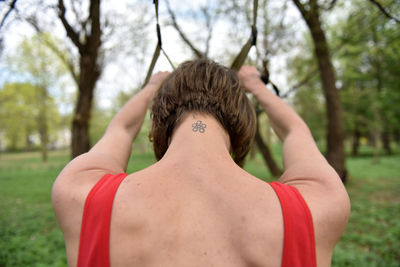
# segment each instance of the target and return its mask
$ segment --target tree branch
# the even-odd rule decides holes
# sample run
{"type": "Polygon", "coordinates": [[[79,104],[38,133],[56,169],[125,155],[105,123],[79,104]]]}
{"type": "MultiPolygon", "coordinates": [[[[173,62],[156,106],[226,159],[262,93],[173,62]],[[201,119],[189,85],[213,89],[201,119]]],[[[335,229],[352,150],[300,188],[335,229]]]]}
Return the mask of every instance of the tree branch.
{"type": "Polygon", "coordinates": [[[2,20],[1,21],[0,26],[0,30],[4,24],[6,19],[8,16],[12,11],[15,7],[17,0],[13,0],[9,5],[9,9],[8,10],[5,14],[2,20]]]}
{"type": "Polygon", "coordinates": [[[285,98],[289,96],[291,94],[296,91],[301,87],[307,84],[311,79],[315,77],[319,72],[318,68],[314,68],[316,69],[313,69],[300,81],[289,89],[286,93],[281,96],[281,98],[285,98]]]}
{"type": "Polygon", "coordinates": [[[303,16],[303,17],[307,15],[308,13],[308,12],[303,4],[298,0],[293,0],[294,3],[300,11],[303,16]]]}
{"type": "Polygon", "coordinates": [[[337,2],[337,0],[331,0],[331,1],[326,9],[327,10],[329,11],[333,9],[337,2]]]}
{"type": "Polygon", "coordinates": [[[397,18],[388,13],[386,10],[378,1],[374,0],[369,0],[372,4],[376,5],[381,12],[388,18],[393,20],[397,23],[400,23],[400,20],[397,18]]]}
{"type": "Polygon", "coordinates": [[[58,0],[58,10],[59,8],[58,16],[60,19],[66,31],[67,35],[69,38],[74,44],[78,49],[81,55],[83,52],[83,44],[80,42],[79,37],[79,36],[72,27],[66,19],[65,14],[66,10],[64,5],[63,0],[58,0]]]}
{"type": "Polygon", "coordinates": [[[90,8],[89,19],[91,22],[91,32],[89,37],[88,38],[88,44],[90,47],[89,49],[92,51],[97,51],[101,44],[101,36],[100,15],[100,0],[93,0],[91,1],[90,2],[90,8]]]}
{"type": "MultiPolygon", "coordinates": [[[[69,71],[75,83],[78,84],[79,80],[79,77],[72,61],[66,57],[64,53],[63,53],[57,48],[55,44],[51,42],[44,36],[43,38],[41,37],[40,39],[65,65],[69,71]]],[[[26,20],[36,31],[38,35],[39,36],[40,36],[44,35],[44,33],[40,27],[39,27],[35,17],[31,17],[26,19],[26,20]]]]}
{"type": "Polygon", "coordinates": [[[78,86],[79,82],[79,76],[76,71],[73,62],[69,58],[65,56],[65,54],[60,51],[56,46],[55,44],[51,42],[46,38],[41,38],[41,39],[48,48],[63,62],[69,71],[74,81],[78,86]]]}
{"type": "Polygon", "coordinates": [[[86,20],[83,20],[81,14],[79,13],[80,7],[77,8],[76,5],[77,1],[72,1],[71,4],[71,9],[75,16],[75,18],[79,23],[81,25],[82,31],[84,31],[86,34],[86,27],[89,18],[86,18],[86,20]]]}
{"type": "Polygon", "coordinates": [[[319,8],[317,0],[309,0],[310,12],[308,13],[313,13],[315,14],[318,10],[319,8]]]}
{"type": "Polygon", "coordinates": [[[192,43],[186,36],[183,32],[179,25],[178,24],[175,15],[172,10],[170,6],[169,1],[166,1],[167,9],[172,21],[173,26],[177,31],[182,39],[190,48],[196,56],[198,58],[203,58],[204,56],[204,54],[192,44],[192,43]]]}
{"type": "Polygon", "coordinates": [[[95,44],[97,47],[100,46],[100,38],[101,34],[100,21],[100,0],[93,0],[91,1],[90,2],[90,12],[89,16],[90,20],[92,23],[91,27],[91,31],[90,35],[96,37],[95,44]]]}
{"type": "Polygon", "coordinates": [[[201,9],[206,21],[206,26],[208,34],[207,36],[206,43],[206,47],[204,55],[207,59],[209,53],[210,43],[212,37],[213,31],[212,22],[212,18],[209,12],[206,7],[205,7],[201,9]]]}

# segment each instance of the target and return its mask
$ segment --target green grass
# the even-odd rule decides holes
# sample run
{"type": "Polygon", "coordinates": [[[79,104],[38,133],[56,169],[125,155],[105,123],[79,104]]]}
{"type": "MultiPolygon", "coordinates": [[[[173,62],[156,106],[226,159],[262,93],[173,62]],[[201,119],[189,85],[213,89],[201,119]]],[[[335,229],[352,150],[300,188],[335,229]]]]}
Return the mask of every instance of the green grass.
{"type": "Polygon", "coordinates": [[[400,266],[400,155],[381,157],[379,163],[374,163],[374,157],[348,158],[348,169],[352,172],[347,187],[351,199],[352,207],[352,211],[348,226],[343,236],[335,249],[333,257],[333,266],[374,266],[391,267],[400,266]]]}
{"type": "Polygon", "coordinates": [[[0,155],[0,266],[65,266],[66,258],[64,251],[64,243],[63,238],[57,225],[52,210],[50,200],[50,192],[53,180],[63,167],[68,158],[67,154],[62,152],[52,152],[48,163],[42,165],[39,153],[21,153],[0,155]]]}
{"type": "MultiPolygon", "coordinates": [[[[35,152],[0,154],[0,266],[66,266],[66,259],[63,238],[57,224],[51,208],[50,197],[51,186],[55,178],[69,159],[68,151],[56,151],[50,153],[49,162],[41,163],[40,154],[35,152]]],[[[379,163],[374,163],[372,154],[367,153],[359,157],[347,159],[347,165],[350,175],[347,187],[352,201],[352,212],[349,223],[344,235],[335,249],[332,266],[380,266],[385,267],[400,266],[400,153],[389,157],[381,157],[379,163]]],[[[253,159],[247,162],[245,169],[264,180],[271,181],[270,175],[261,157],[258,155],[253,159]]],[[[128,172],[132,172],[146,167],[155,161],[152,154],[133,155],[129,163],[128,172]]],[[[273,149],[276,158],[278,159],[281,152],[279,147],[273,149]]]]}

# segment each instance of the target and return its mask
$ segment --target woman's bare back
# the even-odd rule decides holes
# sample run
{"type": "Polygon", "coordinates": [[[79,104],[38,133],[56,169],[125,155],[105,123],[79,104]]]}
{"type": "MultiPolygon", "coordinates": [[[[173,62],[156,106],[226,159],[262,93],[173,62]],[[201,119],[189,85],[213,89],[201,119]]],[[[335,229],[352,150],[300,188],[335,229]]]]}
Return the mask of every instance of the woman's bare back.
{"type": "Polygon", "coordinates": [[[121,185],[114,204],[111,244],[111,261],[116,266],[129,262],[136,266],[280,266],[282,252],[283,226],[279,202],[272,189],[265,183],[255,179],[243,172],[222,171],[211,173],[199,172],[188,175],[179,171],[157,167],[127,177],[121,185]]]}
{"type": "MultiPolygon", "coordinates": [[[[110,232],[110,256],[111,266],[280,266],[283,244],[283,220],[279,201],[272,188],[266,183],[252,176],[239,168],[221,169],[198,168],[170,166],[162,161],[144,170],[130,175],[121,183],[114,200],[110,232]]],[[[70,262],[76,262],[80,229],[80,225],[75,225],[71,231],[76,238],[66,238],[70,262]]],[[[83,211],[84,199],[81,199],[81,208],[83,211]]]]}

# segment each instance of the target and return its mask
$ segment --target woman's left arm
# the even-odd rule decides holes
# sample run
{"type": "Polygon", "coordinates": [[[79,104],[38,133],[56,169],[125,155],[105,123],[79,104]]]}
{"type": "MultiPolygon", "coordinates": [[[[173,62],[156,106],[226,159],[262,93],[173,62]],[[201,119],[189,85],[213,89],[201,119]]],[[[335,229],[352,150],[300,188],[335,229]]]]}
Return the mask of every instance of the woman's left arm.
{"type": "Polygon", "coordinates": [[[94,156],[98,155],[102,157],[110,157],[110,161],[112,161],[120,167],[121,169],[126,170],[127,165],[130,155],[133,141],[139,132],[143,123],[146,112],[156,91],[159,89],[163,82],[169,74],[169,72],[158,72],[152,76],[149,82],[141,91],[131,98],[115,116],[109,125],[104,135],[88,153],[94,156]]]}
{"type": "Polygon", "coordinates": [[[115,174],[125,172],[131,150],[132,142],[140,130],[148,107],[155,93],[168,75],[168,72],[160,72],[152,76],[152,77],[147,85],[138,93],[129,100],[113,119],[107,129],[104,135],[99,141],[90,151],[79,156],[74,159],[61,171],[53,185],[52,192],[52,201],[54,210],[65,236],[69,236],[68,232],[71,230],[71,222],[76,222],[80,220],[83,210],[83,204],[87,195],[95,183],[101,179],[106,174],[115,174]]]}
{"type": "Polygon", "coordinates": [[[58,176],[57,180],[72,179],[75,177],[90,177],[92,173],[94,177],[100,177],[107,173],[115,174],[125,172],[131,151],[132,144],[142,125],[148,107],[155,93],[160,87],[169,74],[169,72],[159,72],[153,75],[148,83],[140,92],[133,96],[115,116],[109,125],[104,135],[90,150],[90,151],[75,158],[66,166],[58,176]]]}

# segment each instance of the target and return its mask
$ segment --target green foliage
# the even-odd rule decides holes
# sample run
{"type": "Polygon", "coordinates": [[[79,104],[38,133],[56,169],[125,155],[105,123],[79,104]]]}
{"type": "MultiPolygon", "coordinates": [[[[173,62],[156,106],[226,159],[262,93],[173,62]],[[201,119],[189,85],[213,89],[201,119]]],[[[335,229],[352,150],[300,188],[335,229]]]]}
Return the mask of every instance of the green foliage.
{"type": "Polygon", "coordinates": [[[44,153],[51,142],[55,141],[57,132],[61,128],[59,110],[56,104],[56,97],[62,95],[63,77],[67,72],[67,67],[65,63],[61,62],[46,44],[50,44],[56,48],[57,42],[48,34],[41,33],[29,38],[25,38],[17,47],[15,53],[7,56],[8,67],[12,73],[25,82],[13,83],[6,83],[0,91],[0,103],[2,103],[0,110],[0,133],[3,133],[7,148],[12,150],[23,149],[33,149],[32,144],[32,138],[40,139],[40,146],[44,153]]]}
{"type": "MultiPolygon", "coordinates": [[[[66,260],[64,242],[51,208],[50,197],[51,186],[55,178],[69,159],[69,151],[55,151],[50,154],[48,163],[41,163],[39,152],[0,154],[0,266],[66,266],[66,260]]],[[[332,266],[338,267],[347,266],[397,266],[400,259],[400,222],[399,218],[400,210],[400,153],[390,157],[383,157],[379,164],[371,164],[373,158],[368,150],[362,150],[363,157],[348,158],[348,168],[351,174],[347,187],[352,203],[352,212],[348,226],[342,238],[336,247],[334,252],[332,266]]],[[[253,160],[248,159],[245,169],[263,180],[272,181],[260,155],[253,160]]],[[[133,154],[128,164],[128,173],[142,169],[155,162],[153,154],[133,154]]],[[[273,146],[272,150],[276,159],[281,155],[281,146],[273,146]]]]}
{"type": "Polygon", "coordinates": [[[7,57],[7,61],[11,69],[16,73],[27,77],[30,82],[46,88],[50,91],[53,89],[55,94],[61,94],[65,85],[71,85],[73,78],[74,80],[73,73],[77,67],[78,64],[67,58],[68,53],[62,40],[59,40],[49,33],[36,33],[38,34],[23,39],[21,43],[19,43],[15,52],[7,57]]]}
{"type": "Polygon", "coordinates": [[[14,54],[7,58],[9,65],[16,73],[24,75],[33,83],[44,88],[49,89],[49,87],[57,85],[62,77],[67,73],[67,63],[59,59],[50,47],[58,47],[60,56],[65,58],[65,56],[60,48],[59,41],[54,38],[49,34],[41,33],[29,38],[25,38],[18,46],[14,54]]]}
{"type": "Polygon", "coordinates": [[[315,87],[310,87],[305,90],[300,90],[296,95],[294,99],[294,106],[297,112],[307,124],[311,131],[315,140],[319,141],[324,140],[326,131],[325,101],[322,98],[320,89],[315,87]]]}
{"type": "MultiPolygon", "coordinates": [[[[400,35],[400,26],[384,16],[377,8],[373,7],[369,1],[360,0],[341,4],[336,7],[335,19],[325,25],[326,32],[329,37],[329,44],[337,76],[337,86],[340,90],[340,95],[343,108],[346,137],[350,139],[357,130],[362,136],[372,140],[372,136],[376,138],[385,133],[392,137],[395,133],[400,131],[400,109],[398,104],[400,100],[400,42],[397,41],[400,35]]],[[[304,42],[297,45],[299,50],[289,63],[289,70],[291,74],[291,80],[298,81],[305,81],[293,97],[293,101],[295,108],[305,120],[317,141],[325,136],[325,105],[320,84],[317,75],[307,76],[317,67],[309,37],[305,37],[304,42]]],[[[393,13],[399,10],[399,6],[394,4],[390,6],[393,13]]],[[[392,3],[387,2],[383,5],[388,7],[392,3]]]]}
{"type": "Polygon", "coordinates": [[[4,134],[5,143],[7,148],[14,150],[31,147],[31,139],[35,134],[39,135],[40,126],[43,121],[43,112],[47,112],[48,116],[46,120],[48,129],[50,134],[50,141],[53,134],[53,140],[59,125],[60,118],[58,110],[54,100],[51,96],[42,93],[46,89],[27,83],[10,83],[5,85],[0,91],[0,133],[4,134]],[[46,111],[42,109],[46,107],[46,111]]]}
{"type": "Polygon", "coordinates": [[[366,136],[372,133],[390,132],[399,131],[400,127],[400,110],[398,106],[400,99],[400,75],[400,44],[397,40],[400,34],[400,29],[397,24],[389,20],[378,10],[371,7],[369,1],[354,1],[350,7],[347,16],[336,24],[332,29],[334,44],[337,48],[336,53],[336,60],[338,79],[342,85],[341,97],[345,113],[345,122],[347,133],[351,133],[356,129],[366,136]]]}
{"type": "Polygon", "coordinates": [[[306,123],[312,132],[314,139],[318,142],[325,140],[326,134],[326,115],[325,100],[323,94],[321,82],[318,73],[318,67],[316,63],[315,56],[311,48],[313,47],[311,37],[305,37],[306,43],[299,45],[301,52],[289,62],[292,80],[302,84],[296,92],[293,98],[293,105],[296,111],[306,123]]]}

